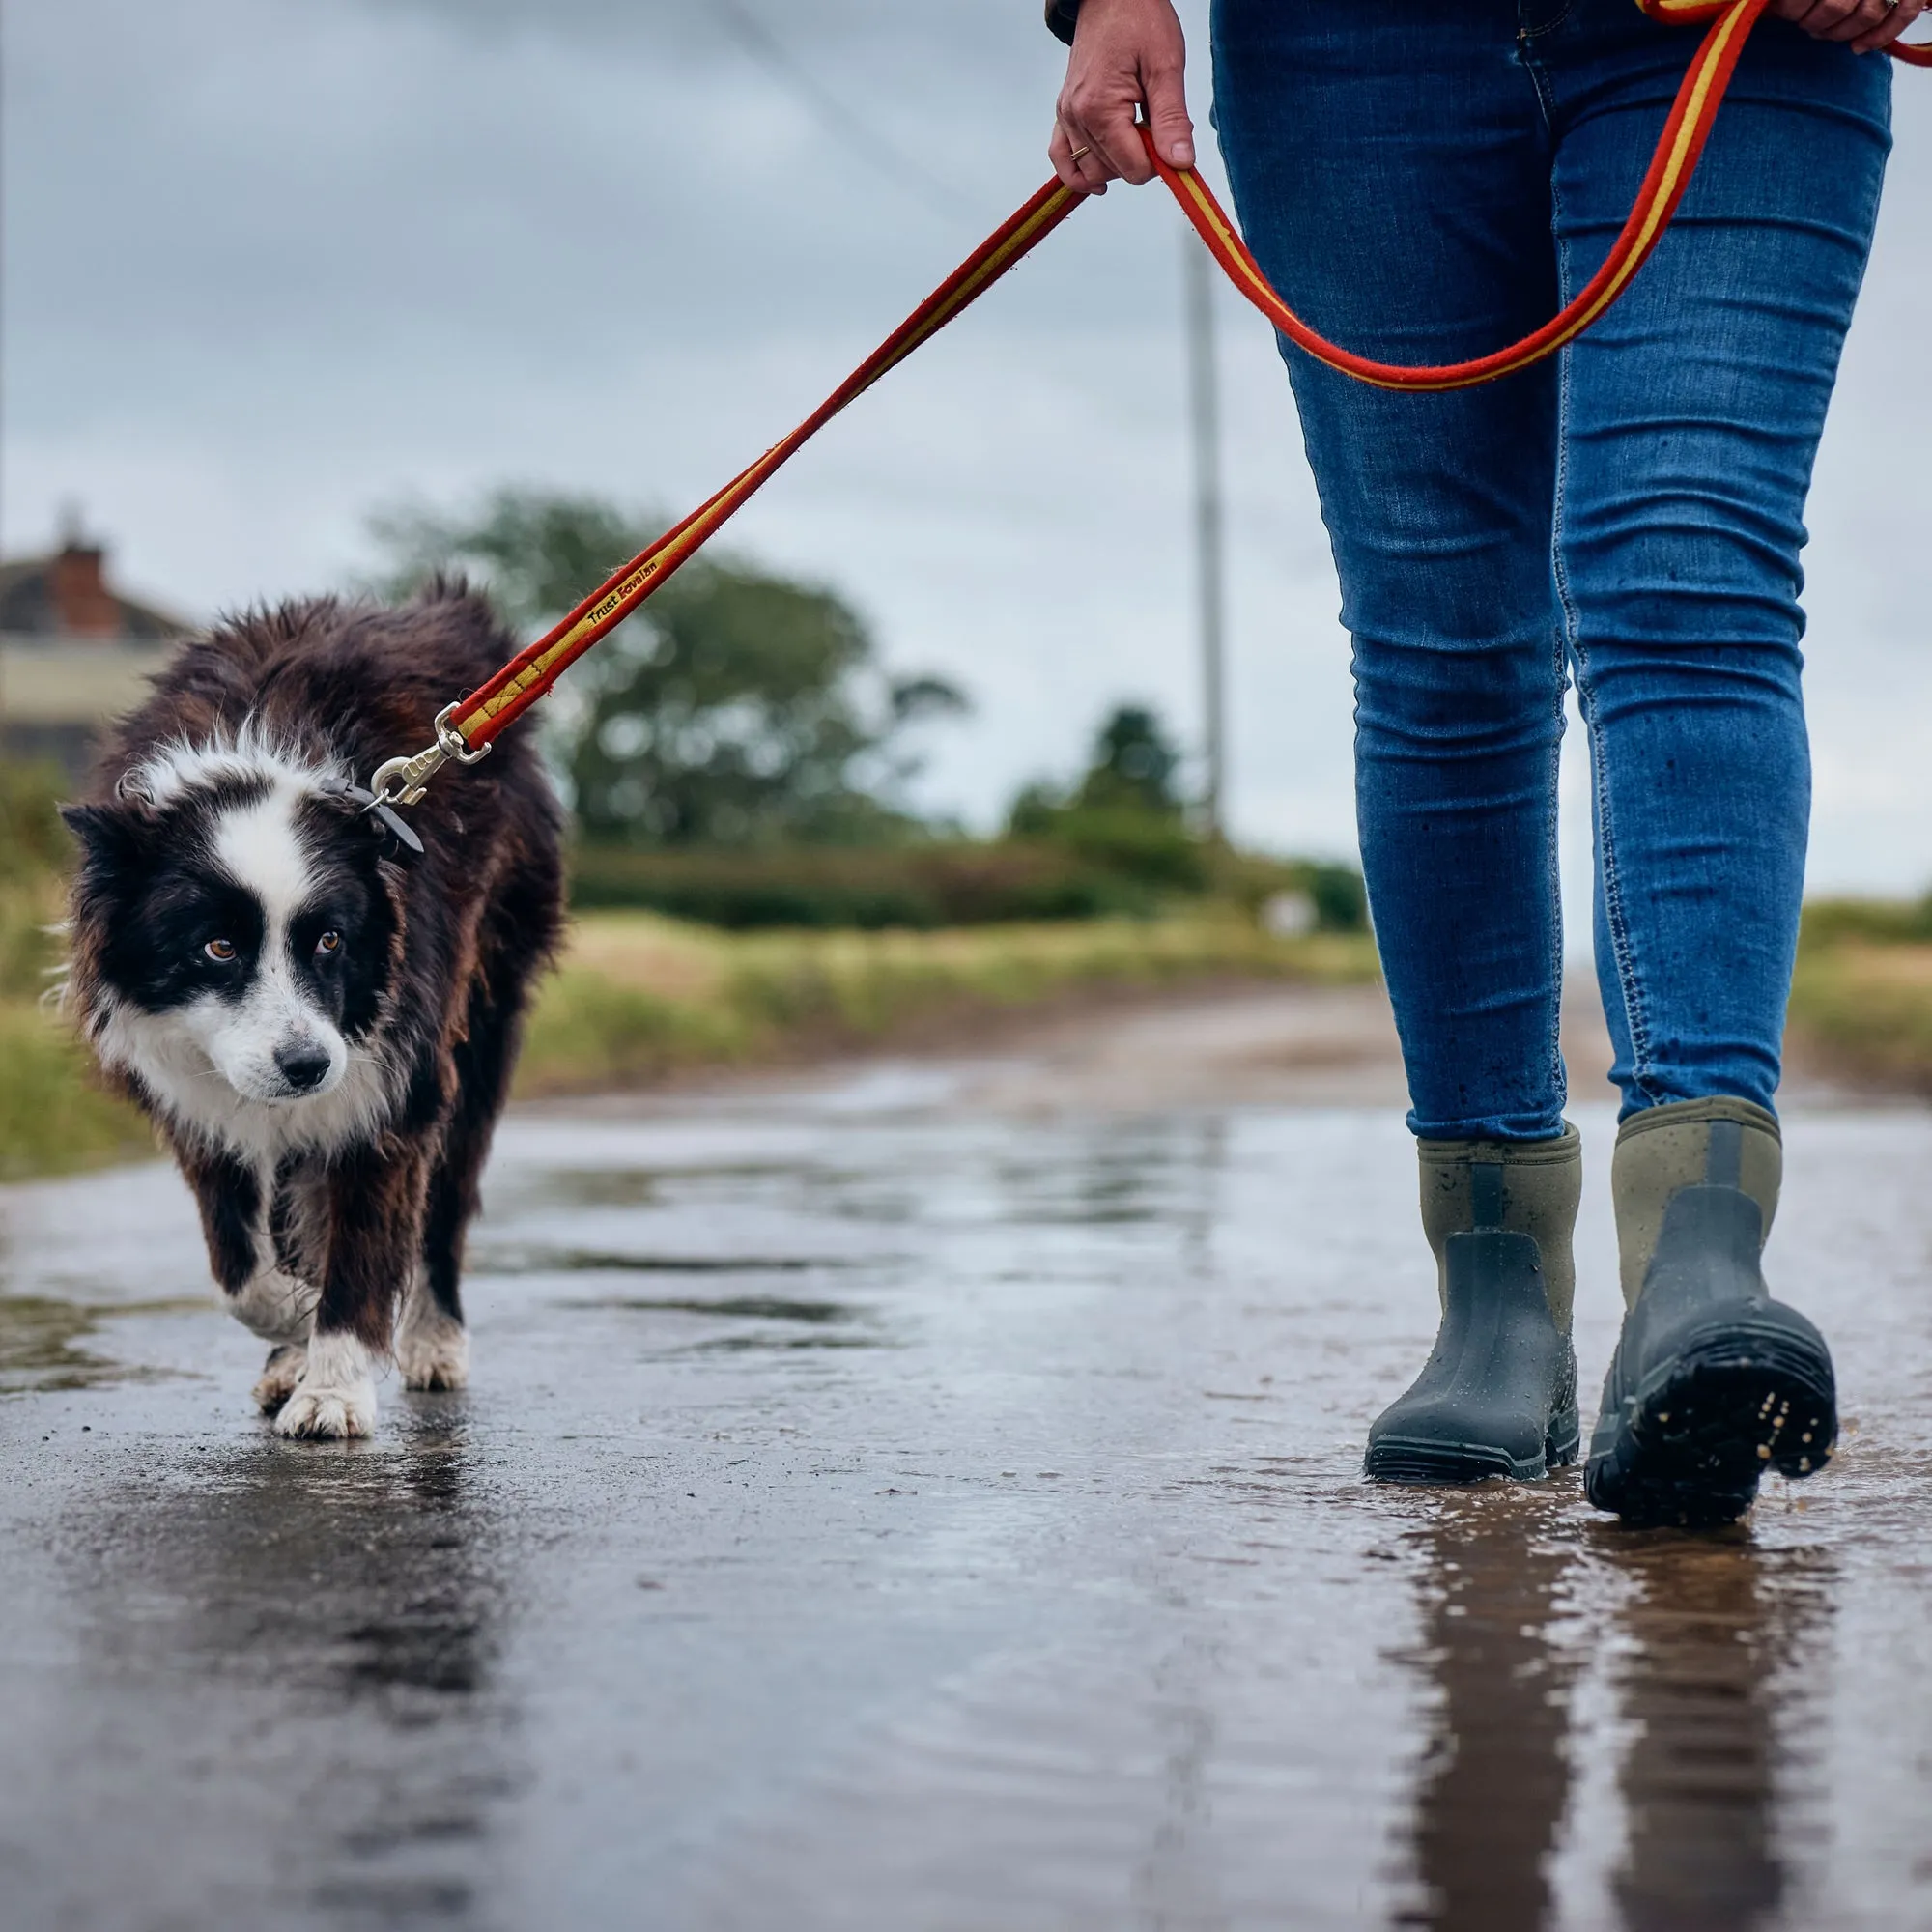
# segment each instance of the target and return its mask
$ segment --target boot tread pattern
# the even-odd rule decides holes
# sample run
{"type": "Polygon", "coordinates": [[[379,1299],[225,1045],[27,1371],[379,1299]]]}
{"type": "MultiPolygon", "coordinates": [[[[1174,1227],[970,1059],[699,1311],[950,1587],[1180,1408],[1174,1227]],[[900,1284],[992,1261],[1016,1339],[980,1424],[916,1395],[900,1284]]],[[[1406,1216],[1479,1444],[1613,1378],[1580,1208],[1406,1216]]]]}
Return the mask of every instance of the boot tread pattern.
{"type": "Polygon", "coordinates": [[[1769,1468],[1794,1481],[1815,1474],[1829,1462],[1836,1438],[1835,1390],[1831,1359],[1822,1343],[1799,1318],[1789,1324],[1763,1321],[1736,1324],[1674,1356],[1641,1389],[1616,1400],[1619,1365],[1613,1362],[1605,1406],[1592,1446],[1586,1484],[1590,1499],[1634,1526],[1713,1527],[1739,1520],[1753,1505],[1761,1476],[1769,1468]]]}

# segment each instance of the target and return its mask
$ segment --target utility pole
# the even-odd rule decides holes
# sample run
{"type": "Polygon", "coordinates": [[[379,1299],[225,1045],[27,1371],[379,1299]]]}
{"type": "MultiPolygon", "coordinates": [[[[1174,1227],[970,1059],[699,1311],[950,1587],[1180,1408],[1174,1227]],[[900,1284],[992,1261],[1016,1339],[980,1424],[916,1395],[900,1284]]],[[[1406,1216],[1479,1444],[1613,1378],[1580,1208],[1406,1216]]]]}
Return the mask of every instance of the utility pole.
{"type": "MultiPolygon", "coordinates": [[[[4,145],[6,128],[4,77],[4,14],[0,14],[0,265],[4,265],[5,219],[4,195],[4,145]]],[[[6,292],[4,266],[0,266],[0,349],[4,349],[4,299],[6,292]]],[[[0,355],[0,405],[4,405],[4,356],[0,355]]],[[[0,438],[0,482],[4,482],[4,440],[0,438]]],[[[0,507],[4,507],[4,491],[0,491],[0,507]]],[[[4,414],[0,414],[0,430],[4,430],[4,414]]],[[[4,519],[0,519],[0,530],[4,530],[4,519]]]]}
{"type": "Polygon", "coordinates": [[[1198,624],[1201,661],[1206,781],[1202,807],[1208,836],[1218,840],[1224,836],[1226,763],[1225,593],[1224,522],[1221,469],[1219,400],[1212,306],[1214,264],[1191,227],[1181,226],[1193,468],[1198,624]]]}

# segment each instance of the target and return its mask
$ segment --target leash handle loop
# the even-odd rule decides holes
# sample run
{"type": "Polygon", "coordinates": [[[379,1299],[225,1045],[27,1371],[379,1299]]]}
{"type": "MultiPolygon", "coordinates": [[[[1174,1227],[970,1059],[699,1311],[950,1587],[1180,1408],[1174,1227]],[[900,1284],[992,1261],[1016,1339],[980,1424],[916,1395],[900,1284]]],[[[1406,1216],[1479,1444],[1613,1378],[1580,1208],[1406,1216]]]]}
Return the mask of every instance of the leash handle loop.
{"type": "Polygon", "coordinates": [[[1547,324],[1514,344],[1475,358],[1449,364],[1416,366],[1390,364],[1355,355],[1325,338],[1292,310],[1272,287],[1208,185],[1192,170],[1175,169],[1160,156],[1146,127],[1140,130],[1150,160],[1233,285],[1288,340],[1325,365],[1377,387],[1416,392],[1441,392],[1497,380],[1542,360],[1583,333],[1617,300],[1667,229],[1692,175],[1747,39],[1771,0],[1638,0],[1652,17],[1684,21],[1710,18],[1710,28],[1688,68],[1629,215],[1605,260],[1582,290],[1547,324]]]}

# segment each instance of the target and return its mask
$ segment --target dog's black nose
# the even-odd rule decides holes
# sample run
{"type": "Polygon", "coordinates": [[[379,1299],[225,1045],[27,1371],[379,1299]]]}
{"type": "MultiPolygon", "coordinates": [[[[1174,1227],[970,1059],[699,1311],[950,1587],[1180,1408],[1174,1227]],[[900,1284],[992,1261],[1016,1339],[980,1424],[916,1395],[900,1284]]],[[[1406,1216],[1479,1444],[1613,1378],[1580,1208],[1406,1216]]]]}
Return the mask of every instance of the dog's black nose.
{"type": "Polygon", "coordinates": [[[308,1092],[319,1086],[328,1073],[331,1063],[328,1052],[312,1042],[305,1042],[299,1045],[278,1050],[275,1055],[275,1065],[284,1078],[297,1092],[308,1092]]]}

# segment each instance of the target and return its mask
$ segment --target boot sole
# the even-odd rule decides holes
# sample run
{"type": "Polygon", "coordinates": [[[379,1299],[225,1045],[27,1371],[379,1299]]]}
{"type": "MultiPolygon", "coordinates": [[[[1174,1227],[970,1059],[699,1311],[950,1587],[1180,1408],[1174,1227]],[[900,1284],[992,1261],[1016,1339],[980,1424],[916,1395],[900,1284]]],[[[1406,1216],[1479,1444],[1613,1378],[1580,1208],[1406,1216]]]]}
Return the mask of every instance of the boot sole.
{"type": "Polygon", "coordinates": [[[1690,1341],[1599,1420],[1585,1474],[1590,1502],[1634,1526],[1713,1527],[1735,1521],[1750,1509],[1766,1468],[1795,1480],[1817,1473],[1829,1461],[1836,1436],[1835,1384],[1829,1351],[1810,1324],[1792,1313],[1788,1321],[1727,1323],[1722,1332],[1690,1341]]]}
{"type": "Polygon", "coordinates": [[[1370,1445],[1364,1460],[1364,1475],[1369,1480],[1407,1486],[1473,1483],[1497,1476],[1525,1481],[1543,1478],[1552,1469],[1576,1462],[1581,1445],[1578,1412],[1574,1405],[1551,1421],[1542,1454],[1530,1459],[1515,1459],[1500,1447],[1387,1435],[1370,1445]]]}

